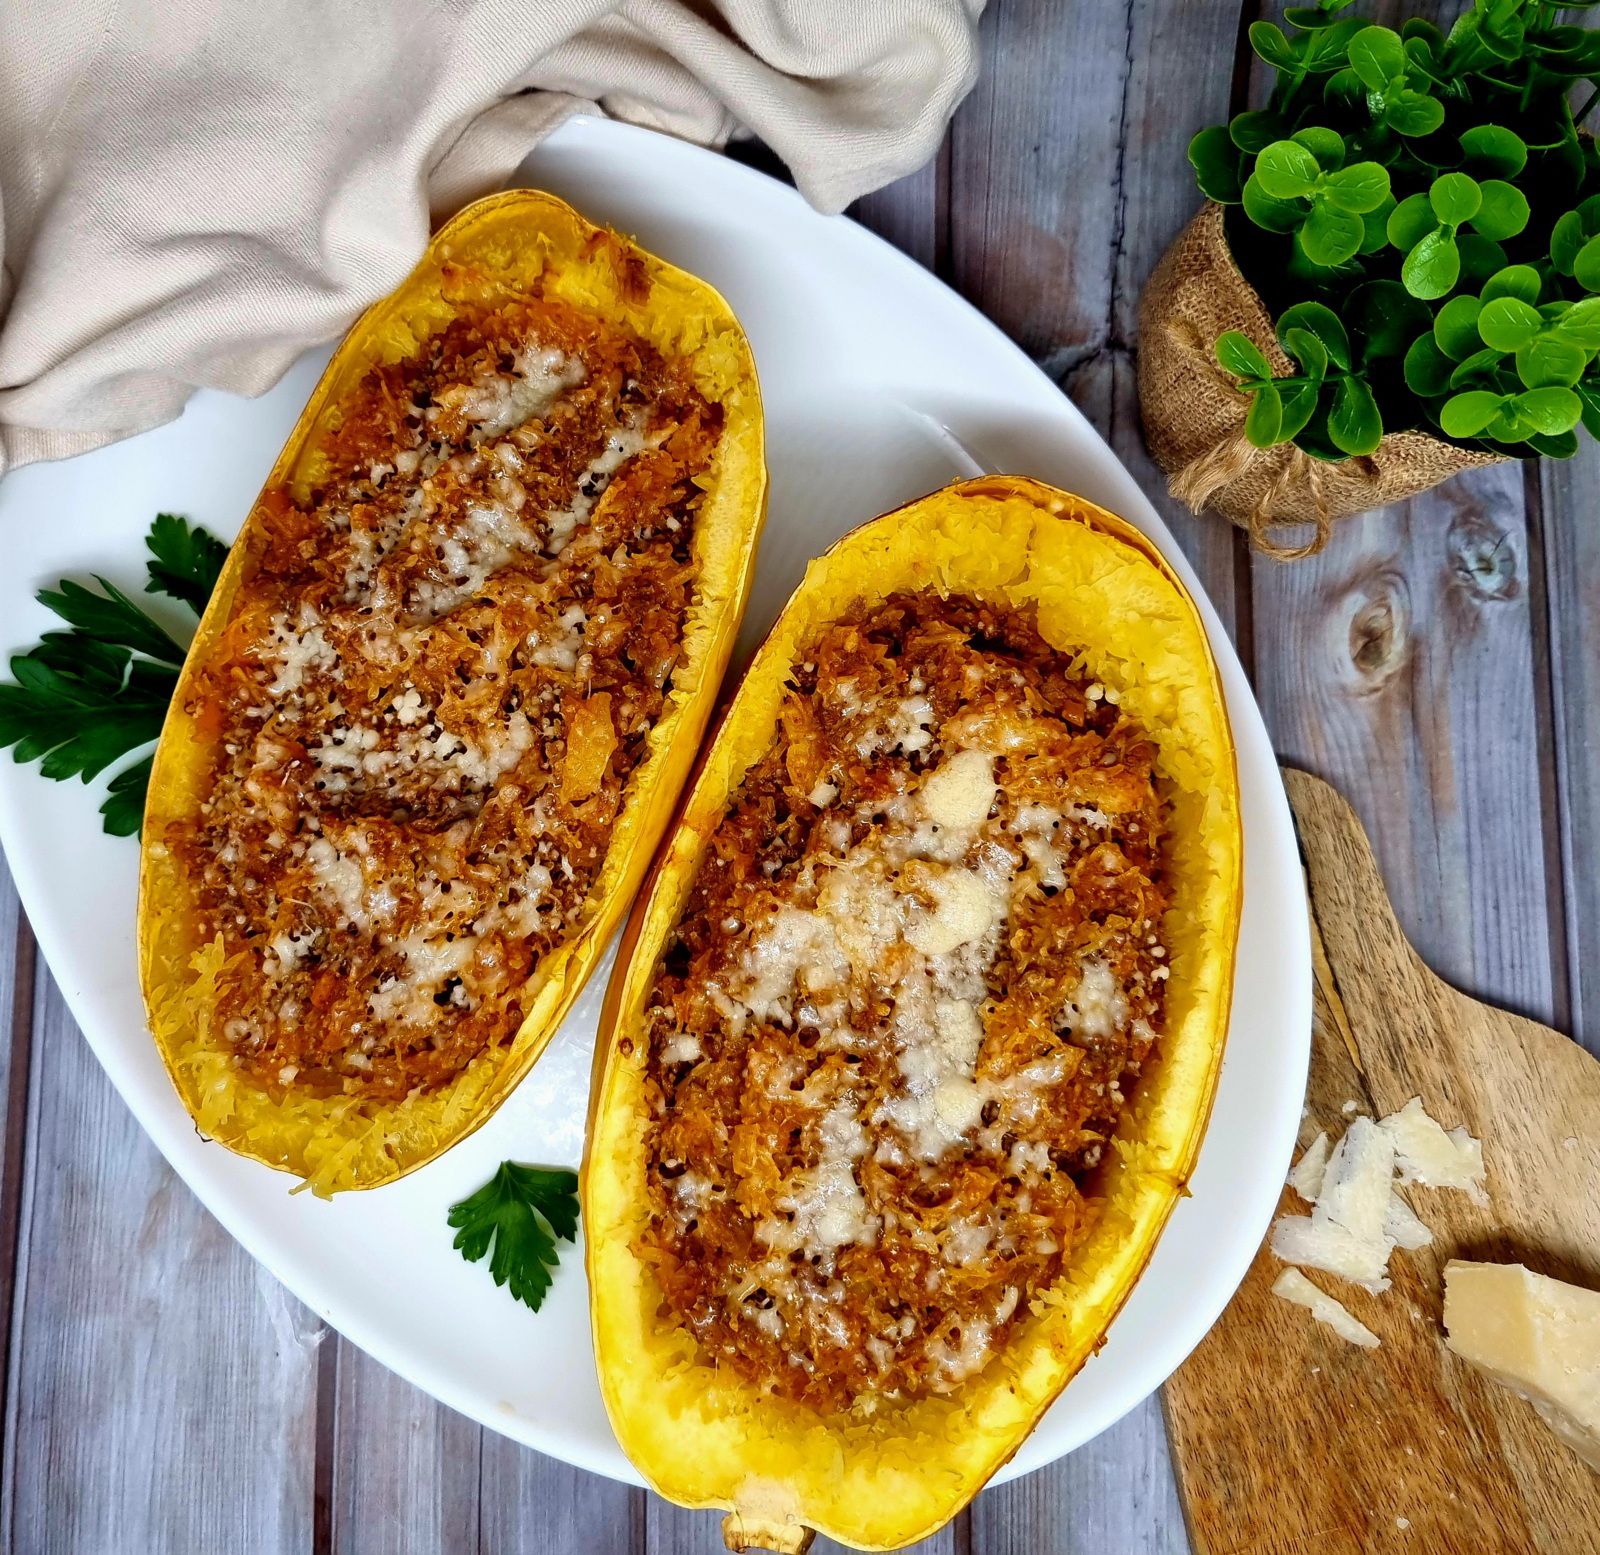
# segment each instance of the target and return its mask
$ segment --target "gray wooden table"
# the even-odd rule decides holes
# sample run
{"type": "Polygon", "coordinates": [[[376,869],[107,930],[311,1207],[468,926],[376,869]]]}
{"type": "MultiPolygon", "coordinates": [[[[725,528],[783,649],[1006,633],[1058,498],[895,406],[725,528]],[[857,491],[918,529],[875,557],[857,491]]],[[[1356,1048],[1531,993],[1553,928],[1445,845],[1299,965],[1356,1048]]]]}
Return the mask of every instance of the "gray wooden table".
{"type": "MultiPolygon", "coordinates": [[[[1259,6],[1220,0],[999,0],[984,19],[985,72],[932,167],[863,202],[858,216],[942,276],[1018,340],[1109,439],[1163,509],[1233,634],[1281,754],[1338,784],[1369,827],[1402,922],[1430,964],[1462,987],[1550,1022],[1600,1050],[1600,894],[1593,867],[1600,825],[1600,546],[1593,447],[1568,464],[1501,466],[1343,528],[1323,557],[1285,567],[1253,556],[1226,525],[1176,510],[1141,447],[1134,382],[1135,312],[1142,280],[1197,202],[1183,152],[1192,132],[1240,105],[1252,74],[1242,37],[1259,6]]],[[[175,1178],[110,1087],[67,1015],[0,866],[0,1300],[7,1317],[0,1549],[68,1555],[516,1552],[532,1555],[708,1552],[721,1546],[714,1520],[541,1458],[435,1404],[324,1327],[255,1267],[175,1178]]],[[[1050,1470],[989,1492],[924,1550],[980,1555],[1188,1550],[1155,1399],[1050,1470]]]]}

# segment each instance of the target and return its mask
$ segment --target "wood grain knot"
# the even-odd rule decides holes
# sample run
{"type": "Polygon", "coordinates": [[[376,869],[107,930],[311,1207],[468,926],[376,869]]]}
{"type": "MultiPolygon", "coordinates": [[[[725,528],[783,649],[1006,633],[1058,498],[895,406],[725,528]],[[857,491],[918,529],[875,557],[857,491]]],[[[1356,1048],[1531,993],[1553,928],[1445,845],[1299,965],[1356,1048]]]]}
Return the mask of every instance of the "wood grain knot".
{"type": "Polygon", "coordinates": [[[1408,587],[1403,577],[1396,572],[1381,571],[1355,581],[1344,597],[1340,614],[1348,619],[1347,645],[1349,669],[1343,677],[1358,694],[1372,694],[1382,689],[1408,662],[1411,650],[1411,611],[1408,587]]]}
{"type": "Polygon", "coordinates": [[[1447,547],[1455,586],[1476,600],[1510,600],[1521,594],[1520,559],[1512,537],[1489,521],[1480,510],[1460,512],[1448,530],[1447,547]]]}

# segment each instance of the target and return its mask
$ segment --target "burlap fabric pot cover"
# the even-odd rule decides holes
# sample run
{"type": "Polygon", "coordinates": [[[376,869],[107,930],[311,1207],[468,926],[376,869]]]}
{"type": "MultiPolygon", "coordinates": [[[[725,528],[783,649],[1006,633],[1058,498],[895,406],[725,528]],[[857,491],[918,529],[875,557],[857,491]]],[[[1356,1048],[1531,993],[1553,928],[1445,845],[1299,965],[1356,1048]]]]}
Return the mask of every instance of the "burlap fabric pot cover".
{"type": "Polygon", "coordinates": [[[1140,304],[1138,369],[1141,410],[1149,451],[1169,476],[1171,493],[1195,511],[1210,507],[1247,531],[1258,548],[1285,559],[1313,554],[1325,545],[1336,520],[1415,495],[1458,472],[1502,462],[1499,456],[1464,450],[1422,433],[1406,431],[1386,435],[1373,455],[1333,463],[1315,459],[1289,444],[1261,451],[1248,444],[1243,431],[1248,403],[1215,361],[1215,341],[1224,330],[1241,330],[1264,352],[1277,375],[1297,371],[1279,347],[1268,311],[1234,262],[1226,240],[1222,206],[1208,202],[1168,249],[1148,282],[1140,304]]]}

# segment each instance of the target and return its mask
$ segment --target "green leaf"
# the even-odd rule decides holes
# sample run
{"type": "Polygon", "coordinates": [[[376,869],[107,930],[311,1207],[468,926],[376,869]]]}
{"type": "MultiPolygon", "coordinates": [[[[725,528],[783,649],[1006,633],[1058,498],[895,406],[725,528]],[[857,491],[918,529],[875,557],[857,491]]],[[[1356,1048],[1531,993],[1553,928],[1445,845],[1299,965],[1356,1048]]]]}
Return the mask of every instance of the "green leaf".
{"type": "MultiPolygon", "coordinates": [[[[90,779],[159,736],[185,654],[172,637],[121,591],[102,578],[97,592],[69,579],[37,597],[68,624],[68,630],[47,631],[33,648],[11,657],[12,684],[0,684],[0,749],[12,747],[16,761],[39,762],[42,775],[52,780],[90,779]]],[[[227,552],[220,542],[171,515],[160,515],[147,535],[149,591],[169,593],[201,613],[227,552]]],[[[101,811],[107,832],[127,836],[139,830],[150,764],[142,760],[114,775],[101,811]]]]}
{"type": "Polygon", "coordinates": [[[1578,395],[1567,387],[1538,387],[1516,395],[1511,405],[1516,414],[1540,433],[1549,436],[1556,436],[1571,430],[1579,421],[1582,408],[1578,395]]]}
{"type": "Polygon", "coordinates": [[[1431,135],[1443,125],[1445,115],[1443,105],[1434,98],[1412,89],[1401,89],[1387,104],[1384,116],[1385,123],[1397,133],[1408,137],[1417,138],[1431,135]]]}
{"type": "Polygon", "coordinates": [[[543,1169],[505,1161],[486,1185],[448,1210],[447,1224],[458,1231],[452,1245],[469,1261],[479,1261],[490,1254],[490,1272],[497,1286],[509,1286],[511,1296],[538,1312],[552,1284],[550,1271],[560,1263],[556,1238],[575,1241],[578,1215],[577,1174],[568,1170],[543,1169]]]}
{"type": "Polygon", "coordinates": [[[1238,331],[1226,331],[1218,337],[1215,350],[1219,365],[1235,377],[1245,379],[1269,379],[1273,376],[1271,367],[1262,351],[1245,335],[1238,331]]]}
{"type": "Polygon", "coordinates": [[[1504,177],[1512,177],[1521,172],[1527,161],[1528,151],[1525,141],[1512,130],[1494,124],[1479,124],[1464,130],[1459,138],[1463,158],[1481,173],[1504,177]]]}
{"type": "Polygon", "coordinates": [[[1413,343],[1405,355],[1403,369],[1406,386],[1421,399],[1435,398],[1448,392],[1453,363],[1439,348],[1432,335],[1420,335],[1413,343]]]}
{"type": "Polygon", "coordinates": [[[1506,397],[1490,391],[1472,390],[1452,396],[1441,408],[1439,419],[1441,427],[1448,436],[1459,439],[1471,439],[1485,431],[1499,416],[1506,397]]]}
{"type": "Polygon", "coordinates": [[[181,666],[186,653],[167,632],[117,588],[102,577],[95,577],[103,593],[99,595],[73,580],[62,580],[56,590],[41,590],[36,598],[75,628],[80,635],[101,642],[114,643],[170,665],[181,666]]]}
{"type": "MultiPolygon", "coordinates": [[[[1477,316],[1477,331],[1485,345],[1503,353],[1514,352],[1531,343],[1540,333],[1544,321],[1536,308],[1514,297],[1498,297],[1484,304],[1477,316]]],[[[1446,310],[1441,310],[1441,321],[1446,310]]]]}
{"type": "Polygon", "coordinates": [[[1479,290],[1492,275],[1507,267],[1507,257],[1504,249],[1499,243],[1471,233],[1459,234],[1456,240],[1461,266],[1461,282],[1472,289],[1479,290]]]}
{"type": "Polygon", "coordinates": [[[1582,423],[1592,437],[1600,440],[1600,387],[1580,383],[1573,386],[1580,399],[1582,406],[1582,423]]]}
{"type": "Polygon", "coordinates": [[[1456,365],[1450,374],[1449,385],[1450,389],[1464,389],[1470,387],[1498,386],[1496,376],[1504,361],[1504,353],[1486,347],[1475,352],[1456,365]]]}
{"type": "Polygon", "coordinates": [[[1318,202],[1299,229],[1298,240],[1306,256],[1316,264],[1328,267],[1344,264],[1355,256],[1363,238],[1364,228],[1360,217],[1318,202]]]}
{"type": "Polygon", "coordinates": [[[1556,335],[1546,333],[1516,352],[1515,363],[1518,377],[1525,387],[1531,389],[1553,386],[1569,387],[1576,384],[1583,376],[1589,363],[1589,353],[1581,347],[1556,335]]]}
{"type": "Polygon", "coordinates": [[[1306,426],[1317,409],[1319,398],[1318,386],[1309,384],[1281,392],[1282,408],[1279,436],[1280,441],[1292,441],[1306,426]]]}
{"type": "Polygon", "coordinates": [[[1406,257],[1402,266],[1402,282],[1413,296],[1429,300],[1445,296],[1453,289],[1459,277],[1461,265],[1460,254],[1454,237],[1442,228],[1438,228],[1425,235],[1406,257]]]}
{"type": "Polygon", "coordinates": [[[1256,448],[1269,448],[1279,443],[1283,416],[1283,408],[1280,390],[1268,383],[1255,391],[1246,419],[1244,429],[1247,440],[1256,448]]]}
{"type": "Polygon", "coordinates": [[[97,675],[83,677],[62,666],[61,656],[33,652],[14,656],[9,665],[16,684],[0,684],[0,749],[15,745],[16,760],[41,762],[45,776],[58,780],[76,776],[88,781],[121,757],[158,736],[177,677],[175,669],[146,663],[146,674],[133,677],[131,656],[120,648],[126,675],[110,690],[97,675]]]}
{"type": "Polygon", "coordinates": [[[1498,297],[1515,297],[1529,304],[1537,304],[1542,287],[1542,279],[1538,270],[1533,265],[1517,264],[1501,268],[1485,282],[1480,294],[1482,301],[1486,303],[1498,297]]]}
{"type": "Polygon", "coordinates": [[[1282,200],[1308,196],[1315,187],[1320,170],[1317,160],[1305,147],[1291,140],[1281,140],[1272,143],[1259,153],[1253,175],[1265,193],[1273,199],[1282,200]]]}
{"type": "Polygon", "coordinates": [[[1363,236],[1359,251],[1363,255],[1376,253],[1388,244],[1387,227],[1388,217],[1395,208],[1396,203],[1391,195],[1375,209],[1362,215],[1363,236]]]}
{"type": "Polygon", "coordinates": [[[1385,278],[1366,283],[1354,290],[1344,309],[1356,342],[1363,342],[1362,359],[1364,365],[1378,358],[1402,357],[1411,341],[1431,328],[1431,312],[1426,304],[1410,296],[1398,281],[1385,278]]]}
{"type": "Polygon", "coordinates": [[[1529,446],[1536,452],[1545,457],[1564,459],[1574,457],[1578,449],[1578,440],[1573,431],[1552,436],[1536,433],[1531,434],[1527,440],[1529,446]]]}
{"type": "Polygon", "coordinates": [[[1242,202],[1245,213],[1254,224],[1268,231],[1282,234],[1296,231],[1306,217],[1308,208],[1303,202],[1278,200],[1265,193],[1257,175],[1253,173],[1246,181],[1242,191],[1242,202]]]}
{"type": "Polygon", "coordinates": [[[1503,240],[1517,235],[1527,226],[1530,210],[1526,197],[1513,185],[1501,179],[1489,179],[1480,184],[1481,203],[1477,212],[1471,219],[1473,230],[1483,237],[1493,240],[1503,240]]]}
{"type": "Polygon", "coordinates": [[[1319,380],[1325,377],[1328,363],[1328,353],[1321,341],[1306,329],[1280,329],[1280,340],[1284,350],[1296,362],[1304,376],[1319,380]]]}
{"type": "Polygon", "coordinates": [[[1591,292],[1600,292],[1600,235],[1588,239],[1579,251],[1574,261],[1572,275],[1584,289],[1591,292]]]}
{"type": "Polygon", "coordinates": [[[1438,222],[1445,225],[1458,226],[1476,217],[1482,202],[1482,191],[1477,181],[1464,173],[1446,173],[1433,180],[1428,193],[1428,200],[1438,222]]]}
{"type": "Polygon", "coordinates": [[[1309,150],[1323,170],[1339,169],[1343,164],[1345,157],[1345,146],[1343,138],[1335,131],[1322,126],[1306,126],[1297,131],[1289,138],[1309,150]]]}
{"type": "Polygon", "coordinates": [[[1346,63],[1350,41],[1367,25],[1361,18],[1345,18],[1334,22],[1331,26],[1318,30],[1315,36],[1305,41],[1304,63],[1311,73],[1326,74],[1339,70],[1346,63]]]}
{"type": "Polygon", "coordinates": [[[1550,322],[1549,329],[1563,340],[1591,351],[1600,349],[1600,297],[1585,297],[1563,307],[1561,312],[1550,322]]]}
{"type": "Polygon", "coordinates": [[[1281,115],[1269,110],[1247,110],[1233,116],[1227,128],[1227,133],[1233,145],[1243,152],[1255,154],[1274,141],[1283,138],[1286,127],[1281,115]]]}
{"type": "Polygon", "coordinates": [[[1248,30],[1249,41],[1255,53],[1268,64],[1284,71],[1294,68],[1295,58],[1293,49],[1286,35],[1277,27],[1269,22],[1258,21],[1251,24],[1248,30]]]}
{"type": "Polygon", "coordinates": [[[1426,194],[1416,193],[1399,202],[1388,218],[1387,231],[1389,243],[1403,251],[1410,251],[1428,233],[1434,230],[1438,224],[1426,194]]]}
{"type": "Polygon", "coordinates": [[[1341,209],[1352,213],[1363,214],[1378,209],[1390,195],[1390,177],[1388,169],[1375,162],[1364,160],[1325,174],[1321,194],[1341,209]]]}
{"type": "Polygon", "coordinates": [[[1463,295],[1449,299],[1434,318],[1432,329],[1433,339],[1445,356],[1460,362],[1480,349],[1482,344],[1478,329],[1480,304],[1477,298],[1463,295]]]}
{"type": "Polygon", "coordinates": [[[1343,323],[1330,307],[1317,302],[1305,302],[1291,306],[1278,318],[1277,327],[1280,337],[1286,339],[1289,332],[1302,331],[1316,338],[1321,345],[1327,358],[1340,368],[1348,370],[1352,364],[1349,336],[1343,323]]]}
{"type": "Polygon", "coordinates": [[[1188,157],[1201,191],[1209,198],[1224,204],[1237,204],[1241,198],[1240,155],[1225,129],[1218,125],[1199,131],[1189,144],[1188,157]]]}
{"type": "Polygon", "coordinates": [[[1366,381],[1353,375],[1340,380],[1329,416],[1328,433],[1335,446],[1348,455],[1361,456],[1370,454],[1376,450],[1382,437],[1382,420],[1376,400],[1366,381]]]}
{"type": "Polygon", "coordinates": [[[1415,40],[1423,42],[1427,45],[1432,53],[1436,54],[1444,47],[1445,35],[1435,23],[1421,17],[1410,17],[1402,24],[1400,31],[1403,41],[1408,42],[1415,40]]]}
{"type": "Polygon", "coordinates": [[[1351,39],[1348,48],[1349,64],[1364,84],[1372,91],[1382,91],[1394,78],[1403,74],[1406,66],[1406,56],[1400,36],[1387,27],[1372,25],[1364,28],[1351,39]]]}
{"type": "Polygon", "coordinates": [[[109,783],[107,797],[100,807],[103,830],[111,836],[135,836],[140,831],[153,763],[153,753],[117,773],[109,783]]]}
{"type": "Polygon", "coordinates": [[[202,528],[191,526],[180,516],[165,513],[157,515],[146,538],[146,545],[149,552],[147,593],[163,593],[184,603],[198,616],[203,612],[227,558],[229,548],[202,528]]]}
{"type": "Polygon", "coordinates": [[[1567,276],[1573,275],[1577,258],[1586,241],[1584,220],[1578,211],[1567,211],[1558,218],[1552,230],[1550,249],[1552,264],[1558,273],[1567,276]]]}

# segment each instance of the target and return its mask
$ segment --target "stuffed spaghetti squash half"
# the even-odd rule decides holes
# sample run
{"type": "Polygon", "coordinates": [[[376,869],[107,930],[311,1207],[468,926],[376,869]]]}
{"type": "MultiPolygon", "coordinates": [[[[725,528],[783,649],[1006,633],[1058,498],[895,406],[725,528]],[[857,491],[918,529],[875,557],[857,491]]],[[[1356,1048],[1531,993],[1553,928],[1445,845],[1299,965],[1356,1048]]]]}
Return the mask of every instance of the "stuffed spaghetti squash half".
{"type": "Polygon", "coordinates": [[[911,1544],[948,1520],[1006,1460],[1100,1341],[1146,1263],[1191,1170],[1211,1106],[1226,1031],[1240,902],[1242,845],[1233,747],[1222,693],[1199,614],[1174,574],[1135,529],[1081,500],[1025,479],[994,477],[953,486],[853,531],[811,566],[732,700],[627,930],[602,1019],[583,1192],[595,1346],[603,1394],[620,1442],[645,1479],[674,1502],[726,1508],[730,1548],[802,1549],[813,1530],[869,1550],[911,1544]]]}
{"type": "Polygon", "coordinates": [[[233,1150],[304,1177],[318,1193],[382,1185],[430,1159],[479,1126],[529,1070],[575,998],[637,887],[694,758],[742,613],[765,502],[762,416],[751,352],[735,318],[716,292],[546,195],[520,190],[477,203],[442,228],[407,281],[359,321],[331,361],[239,535],[196,635],[157,750],[142,834],[140,965],[152,1033],[196,1126],[233,1150]]]}

